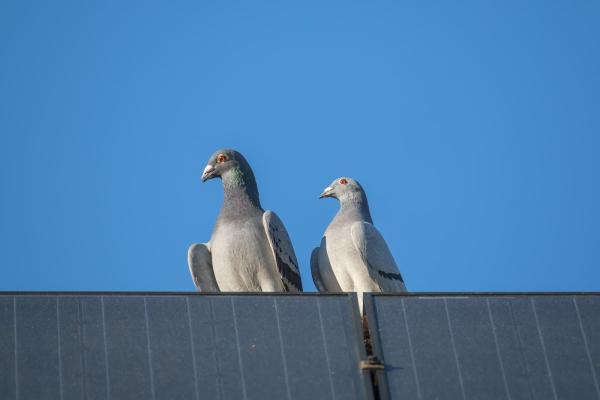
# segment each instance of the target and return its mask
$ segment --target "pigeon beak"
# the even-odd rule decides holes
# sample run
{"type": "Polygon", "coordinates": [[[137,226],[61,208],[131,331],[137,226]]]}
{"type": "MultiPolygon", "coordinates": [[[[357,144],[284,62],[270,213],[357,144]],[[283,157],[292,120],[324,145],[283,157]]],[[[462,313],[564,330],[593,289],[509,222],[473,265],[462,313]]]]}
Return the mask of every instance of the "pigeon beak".
{"type": "Polygon", "coordinates": [[[334,197],[334,190],[331,186],[327,186],[320,195],[319,198],[332,197],[334,197]]]}
{"type": "Polygon", "coordinates": [[[216,168],[210,164],[206,166],[204,170],[201,178],[202,182],[206,182],[205,181],[214,177],[214,173],[216,170],[216,168]]]}

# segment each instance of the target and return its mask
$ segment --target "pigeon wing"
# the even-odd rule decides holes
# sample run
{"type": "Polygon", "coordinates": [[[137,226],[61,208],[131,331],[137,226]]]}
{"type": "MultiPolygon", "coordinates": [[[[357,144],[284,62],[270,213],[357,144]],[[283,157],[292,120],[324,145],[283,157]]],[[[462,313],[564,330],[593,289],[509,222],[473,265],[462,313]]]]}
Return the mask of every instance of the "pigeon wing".
{"type": "Polygon", "coordinates": [[[278,271],[281,276],[282,281],[287,291],[302,291],[302,287],[300,274],[297,259],[289,236],[280,218],[273,211],[266,211],[263,215],[263,223],[276,263],[278,271]]]}
{"type": "Polygon", "coordinates": [[[366,265],[371,277],[379,286],[383,292],[399,292],[406,291],[405,284],[393,257],[384,239],[377,229],[370,223],[363,221],[352,223],[351,230],[351,234],[354,244],[366,265]]]}
{"type": "Polygon", "coordinates": [[[190,246],[188,253],[188,265],[192,278],[197,289],[203,292],[218,292],[220,291],[215,278],[212,263],[212,258],[208,244],[198,243],[190,246]]]}
{"type": "Polygon", "coordinates": [[[327,292],[325,285],[322,278],[318,261],[319,246],[313,249],[311,256],[311,261],[310,259],[311,267],[311,272],[314,283],[316,287],[319,292],[327,292]]]}

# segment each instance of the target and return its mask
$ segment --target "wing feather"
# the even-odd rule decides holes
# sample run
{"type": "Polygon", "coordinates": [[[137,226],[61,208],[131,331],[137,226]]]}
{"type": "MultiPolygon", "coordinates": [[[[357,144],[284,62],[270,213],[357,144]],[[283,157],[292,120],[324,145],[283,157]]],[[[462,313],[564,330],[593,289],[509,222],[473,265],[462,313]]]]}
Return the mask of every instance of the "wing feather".
{"type": "Polygon", "coordinates": [[[373,280],[377,282],[383,292],[401,292],[406,291],[404,281],[395,261],[384,239],[375,226],[370,223],[363,221],[352,223],[351,230],[351,234],[354,244],[368,268],[369,274],[373,280]]]}
{"type": "Polygon", "coordinates": [[[302,291],[302,284],[297,259],[292,244],[286,229],[279,217],[273,211],[266,211],[263,215],[263,223],[276,263],[279,274],[281,275],[281,279],[287,291],[302,291]]]}
{"type": "Polygon", "coordinates": [[[203,292],[220,292],[219,288],[215,278],[212,263],[212,258],[208,244],[198,243],[190,246],[188,253],[188,264],[190,273],[197,289],[203,292]]]}
{"type": "Polygon", "coordinates": [[[318,262],[319,250],[319,246],[313,249],[311,256],[311,271],[312,277],[316,287],[319,292],[327,292],[326,288],[321,275],[320,267],[318,262]]]}

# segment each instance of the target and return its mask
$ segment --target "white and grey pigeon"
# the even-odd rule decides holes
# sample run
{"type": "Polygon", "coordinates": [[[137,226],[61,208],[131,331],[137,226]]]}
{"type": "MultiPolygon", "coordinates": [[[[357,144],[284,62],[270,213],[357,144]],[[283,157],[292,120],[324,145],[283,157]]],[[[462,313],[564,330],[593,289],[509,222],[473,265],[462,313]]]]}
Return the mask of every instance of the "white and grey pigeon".
{"type": "Polygon", "coordinates": [[[302,291],[301,279],[296,256],[287,232],[282,222],[274,212],[261,209],[256,181],[253,172],[245,158],[239,152],[229,149],[223,149],[214,153],[210,158],[202,176],[202,182],[218,177],[222,180],[224,192],[224,201],[209,242],[194,244],[188,249],[188,261],[189,269],[196,287],[201,291],[212,292],[224,291],[229,292],[255,292],[302,291]]]}
{"type": "Polygon", "coordinates": [[[406,292],[405,284],[392,255],[384,239],[373,224],[366,195],[360,184],[354,179],[344,177],[336,179],[325,189],[319,198],[332,197],[340,201],[340,209],[327,228],[319,246],[311,252],[311,272],[317,289],[321,292],[358,292],[359,304],[362,312],[362,292],[406,292]]]}

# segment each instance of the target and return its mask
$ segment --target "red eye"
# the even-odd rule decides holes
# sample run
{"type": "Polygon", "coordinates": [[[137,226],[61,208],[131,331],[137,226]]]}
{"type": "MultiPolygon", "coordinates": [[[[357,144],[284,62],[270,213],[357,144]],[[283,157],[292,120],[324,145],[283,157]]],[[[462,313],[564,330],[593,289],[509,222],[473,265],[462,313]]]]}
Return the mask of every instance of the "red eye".
{"type": "Polygon", "coordinates": [[[226,161],[227,161],[227,156],[224,154],[219,154],[216,159],[217,164],[218,163],[222,163],[226,161]]]}
{"type": "Polygon", "coordinates": [[[346,185],[348,183],[347,179],[343,178],[339,180],[339,183],[343,185],[346,185]]]}

